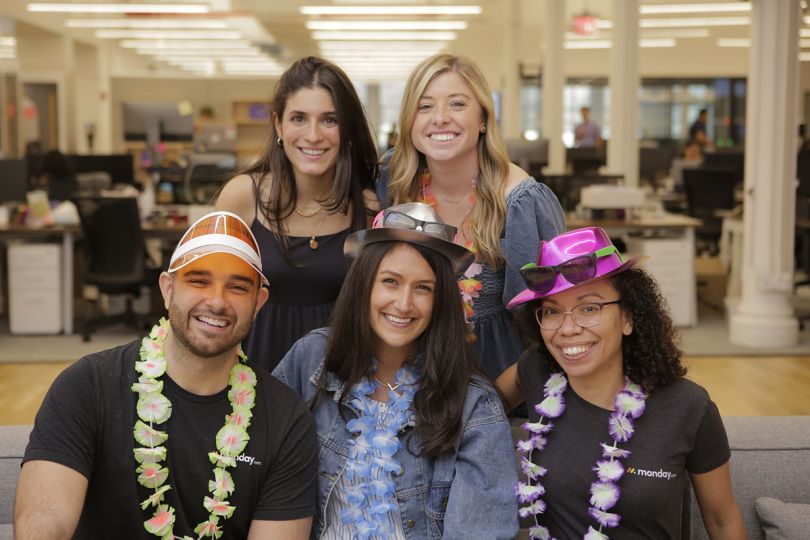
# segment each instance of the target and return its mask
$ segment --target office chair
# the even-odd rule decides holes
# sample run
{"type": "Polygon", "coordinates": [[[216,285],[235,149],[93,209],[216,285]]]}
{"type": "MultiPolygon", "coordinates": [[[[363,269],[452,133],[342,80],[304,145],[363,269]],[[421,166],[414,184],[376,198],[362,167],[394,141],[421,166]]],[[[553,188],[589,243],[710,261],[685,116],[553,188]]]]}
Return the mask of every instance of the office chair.
{"type": "Polygon", "coordinates": [[[715,214],[715,210],[729,210],[735,207],[734,191],[737,181],[734,171],[719,169],[700,168],[684,169],[682,173],[687,200],[688,214],[703,221],[702,225],[696,229],[697,244],[699,252],[707,252],[712,255],[716,255],[719,251],[719,241],[722,229],[722,218],[715,214]]]}
{"type": "Polygon", "coordinates": [[[188,157],[189,162],[184,175],[182,192],[184,201],[189,204],[212,204],[213,200],[221,187],[230,176],[237,165],[235,155],[226,153],[210,153],[208,154],[194,154],[188,157]]]}
{"type": "Polygon", "coordinates": [[[155,287],[160,269],[152,267],[148,259],[140,223],[140,218],[136,199],[131,197],[81,197],[73,200],[77,207],[88,254],[88,267],[83,276],[84,285],[94,285],[101,294],[115,295],[126,294],[124,313],[105,316],[97,304],[93,316],[86,318],[79,327],[84,341],[89,341],[91,333],[102,327],[122,323],[143,332],[155,318],[135,313],[133,309],[133,299],[141,294],[141,287],[155,287]]]}

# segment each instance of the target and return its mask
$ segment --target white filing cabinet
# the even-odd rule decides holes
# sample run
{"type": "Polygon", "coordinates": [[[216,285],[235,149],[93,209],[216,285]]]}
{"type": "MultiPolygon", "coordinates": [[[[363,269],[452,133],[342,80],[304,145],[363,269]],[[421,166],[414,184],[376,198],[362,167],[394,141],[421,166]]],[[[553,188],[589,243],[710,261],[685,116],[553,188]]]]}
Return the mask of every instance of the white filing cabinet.
{"type": "Polygon", "coordinates": [[[650,257],[641,267],[655,278],[660,288],[662,295],[668,302],[673,323],[678,326],[694,326],[697,321],[697,307],[694,262],[694,242],[690,232],[679,237],[665,238],[626,237],[627,255],[646,255],[650,257]]]}
{"type": "Polygon", "coordinates": [[[9,311],[10,331],[15,334],[53,334],[62,332],[61,246],[57,244],[27,244],[22,243],[10,245],[8,249],[9,311]]]}

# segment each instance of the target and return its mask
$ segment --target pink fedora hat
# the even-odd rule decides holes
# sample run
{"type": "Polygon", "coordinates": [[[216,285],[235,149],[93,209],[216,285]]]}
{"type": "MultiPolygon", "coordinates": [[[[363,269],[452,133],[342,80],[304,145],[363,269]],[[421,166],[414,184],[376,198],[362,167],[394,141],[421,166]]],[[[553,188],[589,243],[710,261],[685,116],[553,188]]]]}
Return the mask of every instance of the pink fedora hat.
{"type": "Polygon", "coordinates": [[[624,261],[604,230],[597,227],[587,227],[562,233],[548,241],[542,241],[537,262],[528,264],[521,268],[521,274],[528,288],[519,293],[508,303],[507,308],[511,309],[531,301],[553,295],[578,285],[621,272],[636,265],[647,257],[634,257],[624,261]]]}

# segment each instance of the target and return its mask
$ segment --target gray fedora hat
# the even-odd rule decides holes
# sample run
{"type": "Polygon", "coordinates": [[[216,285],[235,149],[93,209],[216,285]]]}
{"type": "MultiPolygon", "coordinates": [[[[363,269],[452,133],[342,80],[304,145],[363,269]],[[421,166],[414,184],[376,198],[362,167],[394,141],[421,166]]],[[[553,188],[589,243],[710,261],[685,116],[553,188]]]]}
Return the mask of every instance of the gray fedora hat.
{"type": "Polygon", "coordinates": [[[434,208],[428,204],[413,202],[389,207],[376,216],[372,228],[355,232],[348,237],[344,244],[344,254],[349,258],[355,259],[365,245],[378,242],[397,241],[420,245],[438,252],[449,260],[456,274],[463,274],[473,262],[475,257],[471,251],[453,242],[457,228],[442,222],[434,208]]]}

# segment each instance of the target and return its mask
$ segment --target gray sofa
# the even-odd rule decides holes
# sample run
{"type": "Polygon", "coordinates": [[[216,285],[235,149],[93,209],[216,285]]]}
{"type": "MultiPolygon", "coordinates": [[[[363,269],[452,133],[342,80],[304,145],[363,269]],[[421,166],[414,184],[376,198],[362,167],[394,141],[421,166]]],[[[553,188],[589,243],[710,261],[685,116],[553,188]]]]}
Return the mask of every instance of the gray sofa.
{"type": "MultiPolygon", "coordinates": [[[[786,503],[802,503],[810,506],[810,416],[780,417],[723,417],[732,449],[731,474],[750,540],[765,540],[765,535],[754,502],[761,497],[771,497],[786,503]]],[[[19,474],[20,460],[27,442],[30,426],[0,426],[0,540],[11,539],[15,485],[19,474]]],[[[691,530],[691,538],[697,540],[707,539],[696,503],[690,495],[689,505],[684,507],[684,515],[689,524],[685,530],[691,530]]],[[[792,507],[793,512],[786,519],[796,526],[797,520],[810,517],[810,508],[792,507]],[[796,512],[803,512],[803,516],[797,516],[796,512]]],[[[810,529],[805,529],[806,536],[795,536],[799,538],[810,537],[810,529]]],[[[793,538],[787,535],[778,538],[793,538]]]]}

